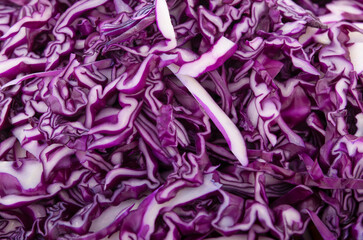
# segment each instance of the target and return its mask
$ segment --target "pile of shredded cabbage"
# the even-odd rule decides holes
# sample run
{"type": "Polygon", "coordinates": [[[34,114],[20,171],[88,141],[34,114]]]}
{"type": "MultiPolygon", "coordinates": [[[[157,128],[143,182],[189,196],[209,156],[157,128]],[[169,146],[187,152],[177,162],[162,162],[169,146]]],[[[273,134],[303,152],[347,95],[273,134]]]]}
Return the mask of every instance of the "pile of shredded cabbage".
{"type": "Polygon", "coordinates": [[[363,2],[357,0],[114,0],[5,0],[0,2],[0,239],[50,239],[195,240],[256,239],[363,239],[363,2]]]}

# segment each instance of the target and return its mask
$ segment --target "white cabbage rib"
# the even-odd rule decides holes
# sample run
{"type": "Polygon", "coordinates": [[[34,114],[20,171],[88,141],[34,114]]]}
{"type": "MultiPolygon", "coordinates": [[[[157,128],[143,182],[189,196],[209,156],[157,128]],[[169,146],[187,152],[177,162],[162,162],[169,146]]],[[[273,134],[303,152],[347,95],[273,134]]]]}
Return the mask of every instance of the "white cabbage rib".
{"type": "Polygon", "coordinates": [[[179,67],[174,64],[170,64],[168,67],[176,76],[191,93],[203,108],[207,114],[212,120],[221,132],[229,145],[230,149],[235,156],[242,165],[242,166],[246,166],[248,162],[247,152],[245,143],[240,131],[232,121],[225,113],[217,104],[204,88],[199,84],[197,80],[192,77],[178,73],[179,67]]]}

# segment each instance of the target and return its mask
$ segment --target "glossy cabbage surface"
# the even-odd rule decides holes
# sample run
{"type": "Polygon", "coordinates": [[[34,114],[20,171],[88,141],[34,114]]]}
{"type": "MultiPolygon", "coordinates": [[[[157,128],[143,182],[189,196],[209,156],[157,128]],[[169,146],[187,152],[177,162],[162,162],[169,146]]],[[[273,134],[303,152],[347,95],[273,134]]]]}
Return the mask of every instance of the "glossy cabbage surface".
{"type": "Polygon", "coordinates": [[[160,240],[309,239],[363,239],[363,2],[356,0],[315,1],[311,0],[14,0],[2,0],[0,4],[0,239],[87,239],[160,240]]]}

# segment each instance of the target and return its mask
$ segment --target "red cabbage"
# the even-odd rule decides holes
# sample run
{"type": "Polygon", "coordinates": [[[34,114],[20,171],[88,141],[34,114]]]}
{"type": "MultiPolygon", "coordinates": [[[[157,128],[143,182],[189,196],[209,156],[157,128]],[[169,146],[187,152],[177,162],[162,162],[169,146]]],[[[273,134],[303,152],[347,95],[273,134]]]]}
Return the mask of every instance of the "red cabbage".
{"type": "Polygon", "coordinates": [[[147,240],[166,239],[363,239],[363,3],[359,0],[208,0],[160,0],[150,1],[128,0],[4,0],[0,5],[0,239],[143,239],[147,240]]]}

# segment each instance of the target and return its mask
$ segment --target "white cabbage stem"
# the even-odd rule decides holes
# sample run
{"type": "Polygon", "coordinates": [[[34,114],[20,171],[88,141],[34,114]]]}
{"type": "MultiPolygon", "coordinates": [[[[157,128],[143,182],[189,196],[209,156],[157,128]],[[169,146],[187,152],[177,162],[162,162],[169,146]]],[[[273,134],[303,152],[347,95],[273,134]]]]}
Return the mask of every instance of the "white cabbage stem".
{"type": "Polygon", "coordinates": [[[231,151],[243,166],[245,166],[248,164],[248,160],[246,146],[243,138],[239,130],[229,117],[225,113],[217,104],[204,88],[203,88],[195,78],[182,74],[178,74],[179,67],[174,64],[170,64],[168,67],[176,76],[190,92],[203,108],[204,110],[221,132],[226,140],[229,146],[231,151]]]}

